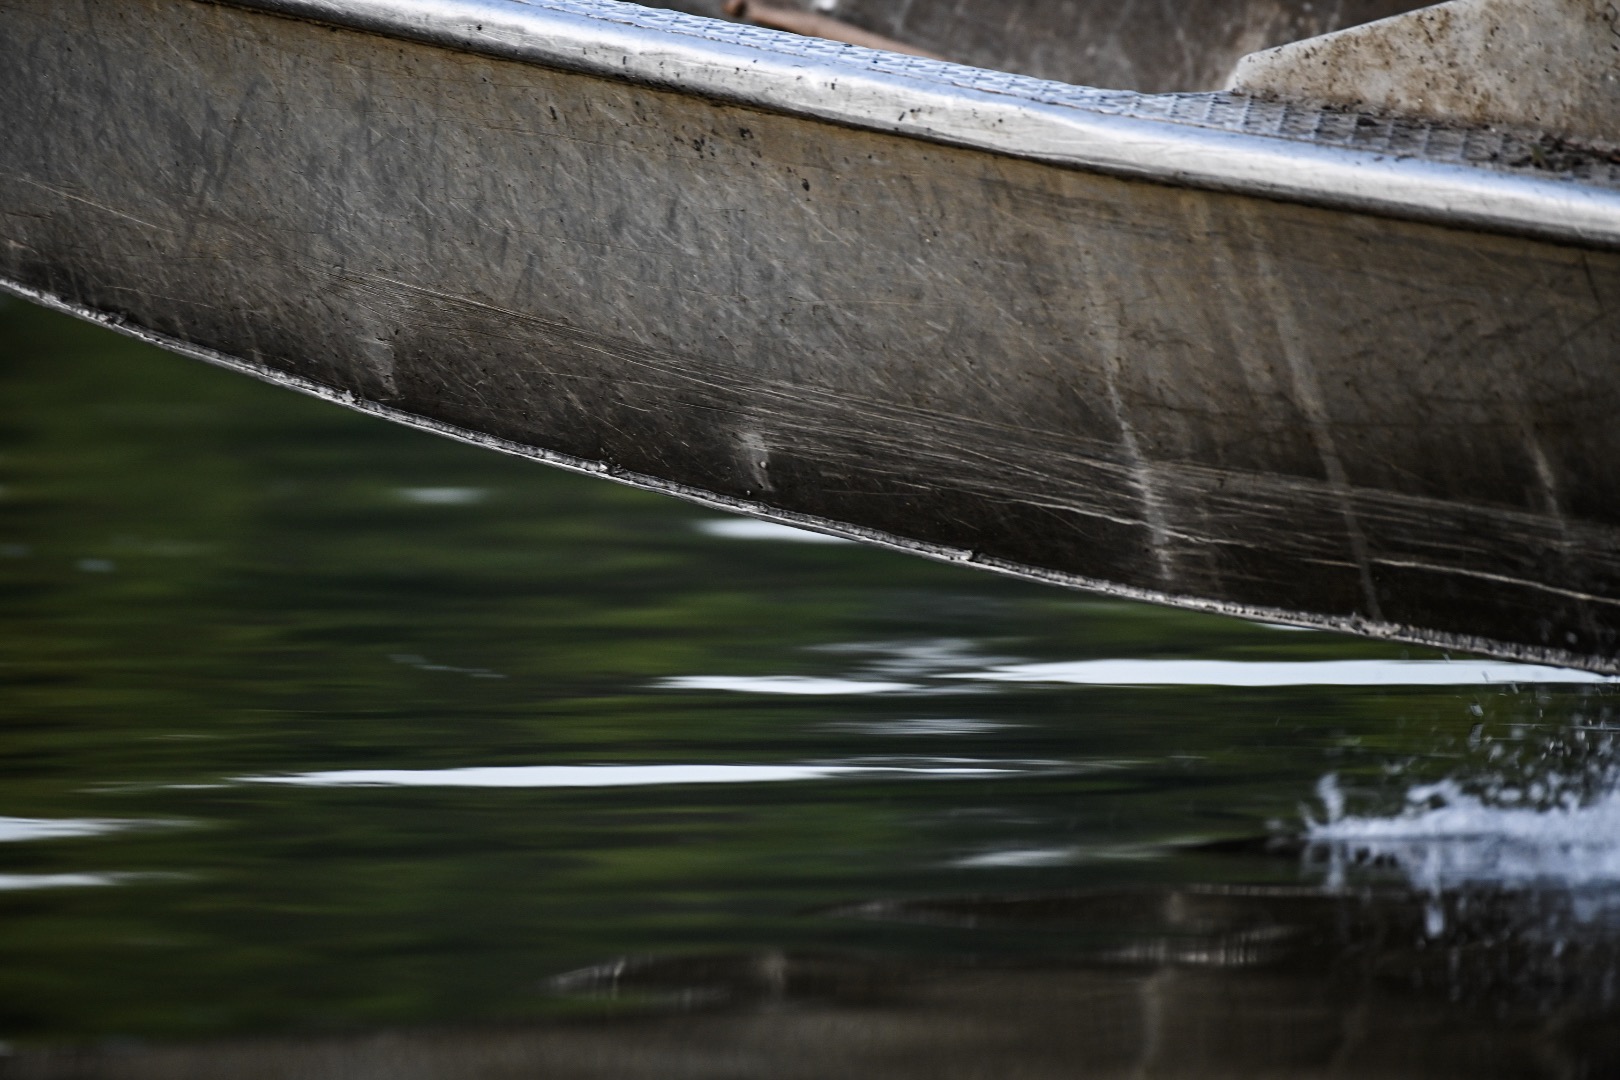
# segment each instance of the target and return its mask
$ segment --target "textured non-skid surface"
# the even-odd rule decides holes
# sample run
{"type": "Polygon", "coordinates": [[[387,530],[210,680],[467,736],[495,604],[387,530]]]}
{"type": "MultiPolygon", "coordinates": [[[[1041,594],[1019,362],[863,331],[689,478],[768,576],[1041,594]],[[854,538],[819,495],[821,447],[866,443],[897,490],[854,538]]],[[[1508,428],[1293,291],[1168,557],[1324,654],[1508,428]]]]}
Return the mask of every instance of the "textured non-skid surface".
{"type": "Polygon", "coordinates": [[[1035,103],[1068,107],[1108,115],[1152,120],[1449,164],[1462,164],[1542,176],[1558,175],[1584,183],[1620,188],[1620,150],[1601,146],[1583,147],[1533,132],[1471,127],[1223,92],[1152,94],[1097,89],[866,48],[611,0],[512,0],[522,6],[609,21],[730,46],[743,47],[845,67],[852,71],[881,73],[964,90],[1017,97],[1035,103]]]}

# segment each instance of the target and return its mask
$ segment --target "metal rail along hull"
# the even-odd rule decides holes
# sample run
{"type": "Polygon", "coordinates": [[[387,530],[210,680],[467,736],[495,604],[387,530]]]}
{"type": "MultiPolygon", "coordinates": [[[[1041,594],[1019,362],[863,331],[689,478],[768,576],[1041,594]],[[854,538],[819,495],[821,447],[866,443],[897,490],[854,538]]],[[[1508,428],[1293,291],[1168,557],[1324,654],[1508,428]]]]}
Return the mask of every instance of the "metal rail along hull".
{"type": "Polygon", "coordinates": [[[976,565],[1106,592],[1613,671],[1620,666],[1620,202],[1611,163],[1582,161],[1556,176],[1509,135],[1457,131],[1213,94],[1148,97],[1067,87],[604,2],[4,0],[0,4],[0,275],[11,290],[195,355],[440,432],[726,507],[976,565]]]}

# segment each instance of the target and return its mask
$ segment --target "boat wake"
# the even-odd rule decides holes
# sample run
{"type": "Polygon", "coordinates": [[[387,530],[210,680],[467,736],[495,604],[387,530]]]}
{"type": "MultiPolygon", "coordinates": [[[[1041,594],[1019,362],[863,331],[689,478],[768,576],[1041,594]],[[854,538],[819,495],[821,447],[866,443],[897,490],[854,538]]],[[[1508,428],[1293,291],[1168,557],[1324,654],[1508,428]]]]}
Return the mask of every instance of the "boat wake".
{"type": "Polygon", "coordinates": [[[1404,807],[1390,816],[1357,816],[1344,813],[1344,798],[1335,776],[1328,775],[1317,788],[1327,813],[1325,821],[1307,820],[1306,837],[1311,847],[1327,858],[1330,884],[1342,884],[1352,866],[1391,866],[1400,870],[1414,888],[1434,892],[1472,885],[1582,887],[1620,884],[1620,790],[1611,788],[1586,801],[1569,789],[1549,800],[1545,791],[1503,787],[1473,794],[1455,779],[1414,786],[1407,793],[1404,807]]]}
{"type": "Polygon", "coordinates": [[[1566,931],[1578,926],[1620,931],[1620,747],[1610,732],[1576,729],[1515,755],[1512,763],[1408,787],[1398,807],[1388,813],[1351,813],[1346,809],[1351,797],[1334,773],[1317,783],[1320,814],[1305,810],[1306,866],[1322,874],[1330,891],[1393,877],[1428,900],[1426,932],[1437,938],[1478,898],[1517,896],[1540,914],[1527,921],[1566,931]]]}

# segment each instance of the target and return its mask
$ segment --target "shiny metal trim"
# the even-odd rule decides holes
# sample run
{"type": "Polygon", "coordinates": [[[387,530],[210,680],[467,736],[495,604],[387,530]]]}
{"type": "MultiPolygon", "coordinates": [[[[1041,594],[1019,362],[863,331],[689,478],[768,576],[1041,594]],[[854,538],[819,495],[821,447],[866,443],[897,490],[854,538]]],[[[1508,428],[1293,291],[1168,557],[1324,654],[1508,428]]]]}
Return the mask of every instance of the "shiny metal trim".
{"type": "Polygon", "coordinates": [[[1367,149],[1289,135],[1186,122],[1154,104],[1174,97],[1093,90],[814,39],[609,0],[204,0],[501,58],[636,82],[866,129],[1133,178],[1601,247],[1620,247],[1620,187],[1531,168],[1501,167],[1421,150],[1431,134],[1458,135],[1454,130],[1416,128],[1417,153],[1382,145],[1367,149]]]}
{"type": "Polygon", "coordinates": [[[1248,619],[1481,654],[1511,660],[1620,675],[1620,666],[1595,656],[1553,648],[1541,648],[1470,635],[1426,630],[1413,626],[1358,617],[1337,617],[1255,605],[1247,605],[1134,587],[987,556],[971,550],[924,542],[883,531],[777,508],[764,503],[727,496],[603,462],[550,451],[391,407],[272,367],[148,329],[117,314],[90,307],[0,276],[0,300],[7,294],[57,312],[67,314],[159,348],[363,413],[467,444],[678,498],[704,507],[836,536],[907,554],[988,571],[1023,580],[1076,589],[1098,595],[1248,619]]]}

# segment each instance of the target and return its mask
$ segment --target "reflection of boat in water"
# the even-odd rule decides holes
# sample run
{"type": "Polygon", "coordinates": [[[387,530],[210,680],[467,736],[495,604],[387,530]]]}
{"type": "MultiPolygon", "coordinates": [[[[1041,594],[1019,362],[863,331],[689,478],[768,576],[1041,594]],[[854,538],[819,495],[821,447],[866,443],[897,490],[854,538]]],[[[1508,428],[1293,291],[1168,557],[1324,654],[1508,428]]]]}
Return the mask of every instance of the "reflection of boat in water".
{"type": "Polygon", "coordinates": [[[929,51],[1039,75],[1136,89],[1095,90],[598,0],[92,0],[11,0],[2,15],[8,61],[0,75],[0,272],[11,288],[152,340],[412,424],[714,504],[1017,574],[1137,596],[1613,670],[1620,664],[1620,374],[1620,194],[1603,52],[1578,48],[1597,3],[1472,0],[1247,62],[1236,93],[1206,90],[1246,50],[1335,29],[1410,5],[1246,0],[1183,6],[1186,25],[1164,25],[1162,6],[1021,0],[963,14],[965,5],[848,0],[836,17],[929,51]],[[1535,18],[1512,50],[1464,54],[1502,14],[1535,18]],[[1512,65],[1538,71],[1541,40],[1566,51],[1551,90],[1512,65]],[[1376,113],[1344,100],[1376,53],[1376,113]],[[1409,49],[1413,25],[1447,60],[1409,49]]]}
{"type": "Polygon", "coordinates": [[[1254,1077],[1551,1077],[1612,1075],[1620,1060],[1615,1018],[1620,926],[1591,923],[1559,948],[1550,934],[1522,933],[1556,916],[1541,897],[1479,893],[1442,937],[1425,930],[1427,898],[1403,891],[1333,892],[1287,887],[1185,888],[901,901],[863,905],[848,914],[922,926],[957,938],[927,959],[770,951],[625,959],[552,979],[546,988],[568,1001],[574,1018],[519,1026],[25,1054],[13,1061],[18,1076],[83,1078],[200,1075],[328,1077],[386,1075],[433,1077],[885,1077],[1254,1077]],[[1026,938],[1019,958],[980,939],[1001,933],[1026,938]]]}

